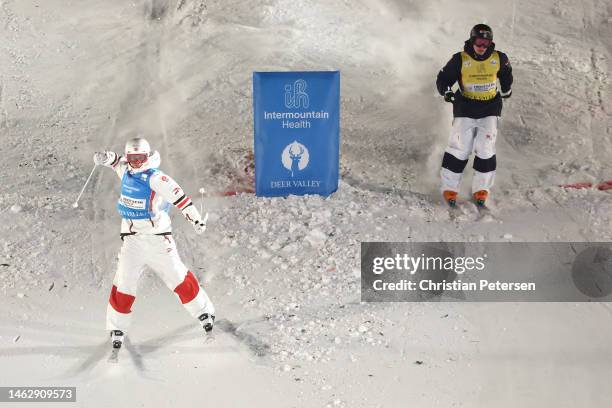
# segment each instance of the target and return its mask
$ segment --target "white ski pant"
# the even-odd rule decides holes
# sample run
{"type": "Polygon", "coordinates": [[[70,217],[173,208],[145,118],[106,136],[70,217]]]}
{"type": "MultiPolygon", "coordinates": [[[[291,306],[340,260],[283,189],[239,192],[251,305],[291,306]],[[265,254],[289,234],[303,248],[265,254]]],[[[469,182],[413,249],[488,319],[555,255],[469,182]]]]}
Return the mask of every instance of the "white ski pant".
{"type": "Polygon", "coordinates": [[[494,183],[496,168],[496,154],[495,145],[499,118],[495,116],[490,116],[478,119],[460,117],[454,118],[448,145],[443,158],[441,171],[442,191],[446,190],[458,192],[464,169],[473,150],[475,156],[473,165],[474,173],[472,184],[472,193],[482,190],[489,191],[494,183]]]}
{"type": "Polygon", "coordinates": [[[189,313],[196,318],[203,313],[214,314],[214,307],[206,293],[200,286],[195,276],[182,262],[177,251],[175,242],[171,235],[129,235],[124,238],[123,245],[120,251],[117,271],[114,279],[107,309],[107,315],[106,326],[107,330],[120,330],[125,331],[129,328],[132,314],[131,309],[136,297],[138,282],[146,266],[153,269],[169,288],[173,291],[189,313]]]}

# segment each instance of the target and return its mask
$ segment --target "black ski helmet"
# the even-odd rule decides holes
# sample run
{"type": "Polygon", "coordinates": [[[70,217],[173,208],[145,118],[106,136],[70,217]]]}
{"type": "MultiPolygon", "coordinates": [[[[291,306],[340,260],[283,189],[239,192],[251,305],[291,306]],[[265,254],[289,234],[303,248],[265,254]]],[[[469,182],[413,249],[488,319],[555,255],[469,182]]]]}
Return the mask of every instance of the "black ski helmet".
{"type": "Polygon", "coordinates": [[[471,29],[470,36],[470,42],[473,44],[476,38],[480,38],[487,39],[493,42],[493,32],[489,25],[483,24],[477,24],[471,29]]]}

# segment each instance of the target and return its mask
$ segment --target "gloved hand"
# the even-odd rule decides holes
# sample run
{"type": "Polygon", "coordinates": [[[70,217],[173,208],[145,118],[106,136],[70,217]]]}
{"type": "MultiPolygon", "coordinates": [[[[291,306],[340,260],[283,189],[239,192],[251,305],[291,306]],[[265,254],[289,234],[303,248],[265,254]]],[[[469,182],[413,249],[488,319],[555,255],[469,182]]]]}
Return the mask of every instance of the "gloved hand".
{"type": "Polygon", "coordinates": [[[93,158],[94,164],[97,165],[104,165],[109,160],[110,156],[109,152],[104,151],[106,152],[95,152],[93,158]]]}
{"type": "Polygon", "coordinates": [[[444,98],[445,102],[454,103],[455,99],[454,94],[451,90],[447,90],[444,95],[444,98]]]}
{"type": "Polygon", "coordinates": [[[197,220],[193,222],[193,226],[195,231],[198,235],[200,235],[204,233],[206,229],[206,225],[208,217],[208,213],[206,213],[202,220],[197,220]]]}
{"type": "Polygon", "coordinates": [[[196,220],[193,224],[195,232],[199,235],[203,234],[205,232],[206,228],[206,223],[205,223],[201,220],[196,220]]]}
{"type": "Polygon", "coordinates": [[[501,98],[507,98],[511,97],[512,91],[511,89],[506,92],[500,92],[501,98]]]}

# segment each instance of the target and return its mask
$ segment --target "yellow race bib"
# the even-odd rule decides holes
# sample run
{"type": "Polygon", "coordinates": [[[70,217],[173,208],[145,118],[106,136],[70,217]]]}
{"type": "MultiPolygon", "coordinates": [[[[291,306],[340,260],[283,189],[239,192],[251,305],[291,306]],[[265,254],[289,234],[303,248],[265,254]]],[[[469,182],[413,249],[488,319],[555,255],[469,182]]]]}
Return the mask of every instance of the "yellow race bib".
{"type": "Polygon", "coordinates": [[[498,51],[494,51],[489,58],[483,61],[479,61],[474,59],[463,50],[461,56],[462,61],[461,74],[462,92],[463,96],[469,99],[480,100],[490,100],[496,97],[497,91],[497,74],[500,68],[500,59],[498,51]]]}

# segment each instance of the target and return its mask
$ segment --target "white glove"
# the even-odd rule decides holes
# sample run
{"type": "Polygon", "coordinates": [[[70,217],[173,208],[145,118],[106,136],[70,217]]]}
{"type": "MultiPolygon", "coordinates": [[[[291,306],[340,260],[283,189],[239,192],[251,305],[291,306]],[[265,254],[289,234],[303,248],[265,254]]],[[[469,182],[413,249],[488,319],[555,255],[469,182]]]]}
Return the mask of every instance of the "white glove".
{"type": "Polygon", "coordinates": [[[208,217],[208,213],[206,213],[202,220],[197,220],[193,222],[194,229],[196,233],[196,234],[200,235],[204,233],[206,229],[206,225],[208,217]]]}
{"type": "Polygon", "coordinates": [[[105,165],[110,158],[110,152],[95,152],[93,158],[94,164],[97,165],[105,165]]]}

